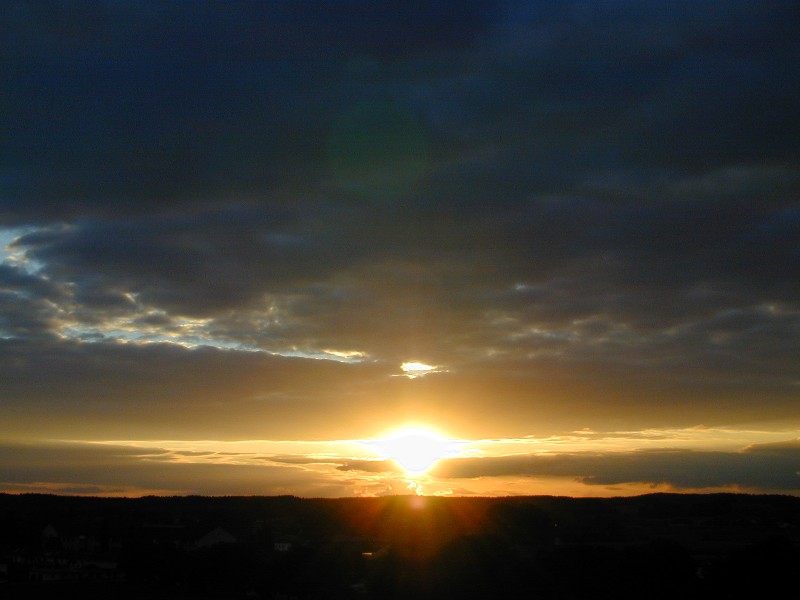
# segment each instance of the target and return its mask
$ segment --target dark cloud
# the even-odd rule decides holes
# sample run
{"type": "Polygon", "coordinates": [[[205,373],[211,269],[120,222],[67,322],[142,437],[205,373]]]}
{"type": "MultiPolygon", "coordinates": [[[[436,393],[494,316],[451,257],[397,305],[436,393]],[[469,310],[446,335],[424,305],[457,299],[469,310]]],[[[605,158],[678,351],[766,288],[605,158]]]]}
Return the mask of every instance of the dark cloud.
{"type": "Polygon", "coordinates": [[[387,366],[280,357],[254,352],[236,352],[203,347],[190,350],[175,344],[149,344],[34,342],[0,340],[3,359],[0,370],[4,382],[3,435],[14,437],[21,430],[50,438],[129,439],[134,431],[145,439],[179,439],[187,435],[196,439],[277,439],[310,433],[309,439],[347,437],[347,429],[357,424],[361,427],[399,404],[397,394],[383,398],[377,396],[375,383],[390,378],[387,366]]]}
{"type": "Polygon", "coordinates": [[[340,471],[358,471],[372,473],[401,473],[404,471],[397,464],[392,461],[380,460],[352,460],[344,463],[337,467],[340,471]]]}
{"type": "Polygon", "coordinates": [[[56,305],[65,299],[65,293],[61,286],[54,284],[47,279],[31,274],[16,266],[0,263],[0,337],[12,337],[32,339],[50,338],[56,321],[56,305]]]}
{"type": "Polygon", "coordinates": [[[800,188],[799,52],[792,25],[800,20],[800,8],[789,0],[677,2],[666,8],[640,0],[552,3],[520,0],[410,3],[402,9],[360,0],[332,3],[310,0],[286,5],[251,1],[189,8],[177,1],[147,8],[131,3],[7,2],[0,10],[6,33],[0,42],[0,233],[13,243],[0,253],[0,349],[6,427],[38,432],[121,432],[134,423],[156,435],[260,435],[357,430],[415,412],[502,437],[505,426],[524,436],[533,427],[689,425],[797,418],[800,240],[797,198],[800,188]],[[413,383],[392,376],[407,359],[439,365],[441,372],[413,383]],[[358,365],[319,359],[362,360],[358,365]]]}
{"type": "Polygon", "coordinates": [[[438,2],[415,2],[401,11],[358,0],[334,4],[312,0],[287,7],[250,1],[191,10],[176,2],[154,10],[101,2],[79,8],[68,3],[52,2],[45,10],[39,3],[15,2],[2,9],[8,28],[15,34],[6,38],[3,125],[7,133],[2,154],[8,188],[2,216],[8,219],[72,218],[85,215],[139,214],[162,208],[165,201],[174,208],[199,201],[213,202],[236,195],[259,195],[288,176],[291,181],[317,177],[320,142],[341,104],[338,77],[349,59],[363,55],[394,60],[419,53],[467,48],[485,26],[486,3],[464,2],[455,19],[448,7],[438,2]]]}
{"type": "Polygon", "coordinates": [[[437,477],[458,479],[485,477],[570,477],[589,485],[641,484],[650,485],[667,485],[678,490],[692,490],[730,487],[745,490],[780,491],[796,493],[800,488],[800,476],[797,471],[798,457],[797,442],[784,444],[766,445],[770,448],[753,448],[740,452],[717,452],[682,450],[653,450],[624,452],[582,453],[453,459],[443,460],[432,472],[437,477]]]}

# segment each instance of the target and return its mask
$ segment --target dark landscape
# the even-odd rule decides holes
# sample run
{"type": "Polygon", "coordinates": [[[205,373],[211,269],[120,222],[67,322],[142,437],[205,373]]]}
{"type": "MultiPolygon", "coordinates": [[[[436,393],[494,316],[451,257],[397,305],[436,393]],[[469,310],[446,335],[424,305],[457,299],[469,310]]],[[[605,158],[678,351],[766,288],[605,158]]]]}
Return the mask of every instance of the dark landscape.
{"type": "Polygon", "coordinates": [[[0,598],[212,598],[296,599],[336,598],[726,598],[769,597],[794,584],[794,569],[799,559],[800,498],[788,496],[723,494],[701,495],[658,494],[611,499],[550,497],[460,498],[397,496],[380,498],[304,499],[293,497],[146,497],[137,499],[32,495],[0,495],[0,598]]]}

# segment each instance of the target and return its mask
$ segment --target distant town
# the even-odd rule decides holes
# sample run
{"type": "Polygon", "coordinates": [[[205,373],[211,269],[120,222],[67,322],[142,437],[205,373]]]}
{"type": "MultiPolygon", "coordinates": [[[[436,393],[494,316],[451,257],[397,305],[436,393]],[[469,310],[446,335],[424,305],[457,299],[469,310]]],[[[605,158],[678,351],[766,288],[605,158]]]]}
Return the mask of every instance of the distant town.
{"type": "Polygon", "coordinates": [[[293,497],[147,497],[139,499],[0,494],[0,597],[204,599],[213,598],[271,600],[405,598],[534,598],[557,599],[602,598],[726,598],[765,597],[795,583],[795,570],[800,561],[800,497],[730,494],[696,495],[657,494],[628,498],[594,499],[556,497],[458,498],[399,496],[378,498],[308,499],[293,497]]]}

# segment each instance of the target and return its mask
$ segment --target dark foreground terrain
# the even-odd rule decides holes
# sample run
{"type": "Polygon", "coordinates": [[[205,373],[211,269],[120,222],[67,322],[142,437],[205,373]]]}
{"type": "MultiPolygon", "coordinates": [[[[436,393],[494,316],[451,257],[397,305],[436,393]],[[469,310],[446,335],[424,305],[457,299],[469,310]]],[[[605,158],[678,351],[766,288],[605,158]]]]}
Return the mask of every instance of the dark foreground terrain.
{"type": "Polygon", "coordinates": [[[463,498],[401,497],[329,500],[288,497],[190,497],[125,499],[85,498],[38,495],[0,495],[0,598],[236,599],[507,598],[577,599],[590,598],[765,598],[797,594],[795,573],[800,563],[800,498],[782,496],[657,494],[632,498],[586,499],[547,497],[501,498],[463,498]]]}

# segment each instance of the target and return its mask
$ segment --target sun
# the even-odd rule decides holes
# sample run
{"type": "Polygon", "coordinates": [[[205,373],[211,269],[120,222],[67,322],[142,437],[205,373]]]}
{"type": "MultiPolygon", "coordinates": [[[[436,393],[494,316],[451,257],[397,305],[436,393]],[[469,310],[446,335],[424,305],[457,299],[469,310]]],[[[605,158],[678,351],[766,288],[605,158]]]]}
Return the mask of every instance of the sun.
{"type": "Polygon", "coordinates": [[[431,469],[439,460],[457,454],[459,443],[446,437],[437,431],[427,426],[406,426],[396,430],[386,437],[369,441],[369,445],[378,451],[382,458],[392,460],[396,463],[409,475],[421,475],[431,469]]]}

